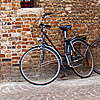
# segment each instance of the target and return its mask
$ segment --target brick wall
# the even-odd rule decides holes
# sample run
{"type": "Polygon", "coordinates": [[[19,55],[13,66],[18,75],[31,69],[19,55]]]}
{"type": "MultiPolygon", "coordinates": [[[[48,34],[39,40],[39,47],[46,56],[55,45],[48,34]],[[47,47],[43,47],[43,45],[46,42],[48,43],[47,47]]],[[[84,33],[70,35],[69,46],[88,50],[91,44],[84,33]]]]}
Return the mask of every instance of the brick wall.
{"type": "MultiPolygon", "coordinates": [[[[38,26],[39,12],[41,9],[39,10],[38,8],[34,10],[34,8],[26,9],[28,8],[22,9],[20,7],[20,0],[0,0],[0,80],[13,81],[22,81],[22,78],[19,72],[19,62],[21,57],[24,52],[33,46],[37,44],[40,44],[36,41],[36,37],[42,37],[41,30],[38,26]],[[27,9],[26,11],[24,10],[27,9]],[[33,12],[36,11],[38,12],[33,12]]],[[[61,53],[65,52],[63,50],[64,48],[63,33],[59,28],[59,26],[64,25],[70,24],[73,26],[72,31],[69,31],[67,35],[69,39],[70,38],[78,35],[87,35],[88,39],[89,44],[90,43],[96,39],[100,38],[99,36],[100,34],[100,0],[40,0],[40,5],[44,10],[44,12],[52,12],[55,14],[51,15],[51,18],[43,19],[44,21],[44,23],[49,24],[52,26],[50,31],[48,31],[48,35],[50,38],[60,51],[61,53]]]]}

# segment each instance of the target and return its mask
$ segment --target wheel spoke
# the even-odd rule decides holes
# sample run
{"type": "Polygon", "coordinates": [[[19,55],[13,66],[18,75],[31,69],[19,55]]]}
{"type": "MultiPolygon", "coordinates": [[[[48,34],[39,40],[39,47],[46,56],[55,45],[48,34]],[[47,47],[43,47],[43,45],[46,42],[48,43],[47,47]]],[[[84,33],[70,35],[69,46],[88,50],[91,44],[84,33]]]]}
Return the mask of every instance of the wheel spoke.
{"type": "Polygon", "coordinates": [[[20,64],[20,70],[22,75],[25,79],[31,83],[38,85],[43,85],[47,84],[51,82],[58,76],[60,69],[60,62],[57,55],[55,54],[53,50],[49,49],[48,47],[44,48],[44,49],[38,50],[39,47],[35,47],[31,49],[26,52],[22,57],[20,64]],[[45,49],[45,52],[43,55],[43,50],[45,49]]]}

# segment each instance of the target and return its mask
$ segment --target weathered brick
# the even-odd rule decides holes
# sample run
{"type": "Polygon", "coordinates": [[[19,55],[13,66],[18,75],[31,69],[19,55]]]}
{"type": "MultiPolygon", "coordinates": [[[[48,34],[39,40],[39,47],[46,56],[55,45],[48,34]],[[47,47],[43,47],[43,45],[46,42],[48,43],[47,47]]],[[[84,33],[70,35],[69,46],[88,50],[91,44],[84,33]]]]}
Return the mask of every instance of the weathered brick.
{"type": "Polygon", "coordinates": [[[14,4],[13,2],[12,6],[16,6],[15,2],[14,4]]]}
{"type": "Polygon", "coordinates": [[[26,46],[22,46],[22,48],[26,48],[26,46]]]}
{"type": "Polygon", "coordinates": [[[5,50],[4,53],[11,53],[11,50],[5,50]]]}
{"type": "Polygon", "coordinates": [[[8,34],[3,34],[3,37],[8,37],[8,34]]]}
{"type": "Polygon", "coordinates": [[[20,60],[20,57],[12,57],[12,60],[20,60]]]}
{"type": "Polygon", "coordinates": [[[18,62],[16,61],[12,61],[13,64],[18,62]]]}
{"type": "Polygon", "coordinates": [[[8,30],[8,33],[12,33],[10,32],[16,33],[16,30],[15,29],[12,29],[8,30]]]}
{"type": "Polygon", "coordinates": [[[8,0],[8,3],[11,3],[11,0],[8,0]]]}
{"type": "Polygon", "coordinates": [[[21,21],[21,18],[16,18],[16,21],[21,21]]]}
{"type": "Polygon", "coordinates": [[[17,29],[17,32],[21,32],[22,29],[17,29]]]}
{"type": "Polygon", "coordinates": [[[0,0],[0,3],[2,3],[2,0],[0,0]]]}
{"type": "Polygon", "coordinates": [[[23,41],[27,41],[27,38],[23,38],[23,41]]]}
{"type": "MultiPolygon", "coordinates": [[[[40,14],[35,14],[27,11],[28,13],[23,12],[19,13],[18,12],[20,8],[20,0],[0,0],[0,45],[0,64],[7,66],[13,66],[13,68],[17,68],[19,65],[20,58],[25,51],[26,51],[34,45],[37,45],[41,43],[37,41],[36,37],[42,37],[41,28],[38,27],[39,21],[38,22],[40,14]]],[[[53,42],[57,47],[58,51],[59,49],[62,54],[64,49],[63,33],[59,28],[59,26],[64,25],[72,24],[72,30],[68,32],[67,36],[69,39],[76,35],[88,35],[88,40],[89,44],[99,37],[100,33],[99,31],[100,29],[99,24],[100,26],[99,15],[100,11],[99,10],[100,7],[99,6],[98,0],[90,1],[85,0],[84,2],[83,2],[79,0],[42,0],[40,3],[40,5],[44,8],[44,12],[46,13],[51,12],[55,13],[51,15],[48,15],[52,17],[50,18],[45,18],[43,19],[43,23],[48,24],[52,26],[50,30],[49,28],[48,34],[47,34],[53,42]],[[62,48],[61,46],[62,44],[62,48]]],[[[3,73],[8,71],[5,70],[3,73]]],[[[11,69],[10,69],[11,71],[13,70],[11,69]]],[[[5,76],[9,77],[6,75],[5,75],[5,76]]],[[[32,9],[34,8],[29,8],[32,9]]]]}
{"type": "Polygon", "coordinates": [[[7,65],[10,66],[11,66],[11,62],[7,62],[7,65]]]}
{"type": "Polygon", "coordinates": [[[21,28],[21,25],[13,25],[12,28],[14,29],[21,28]]]}
{"type": "Polygon", "coordinates": [[[0,54],[0,58],[5,57],[5,54],[0,54]]]}
{"type": "Polygon", "coordinates": [[[2,26],[2,29],[11,29],[11,26],[2,26]]]}
{"type": "Polygon", "coordinates": [[[6,7],[0,7],[0,10],[6,10],[6,7]]]}
{"type": "Polygon", "coordinates": [[[16,47],[19,49],[22,47],[19,45],[16,47]]]}
{"type": "Polygon", "coordinates": [[[4,11],[1,13],[6,14],[11,14],[11,11],[4,11]]]}
{"type": "Polygon", "coordinates": [[[30,42],[30,44],[34,44],[34,42],[30,42]]]}
{"type": "Polygon", "coordinates": [[[15,25],[23,25],[23,22],[15,22],[15,25]]]}
{"type": "Polygon", "coordinates": [[[30,25],[26,25],[26,27],[30,27],[30,25]]]}
{"type": "Polygon", "coordinates": [[[30,31],[30,28],[23,28],[23,31],[30,31]]]}
{"type": "Polygon", "coordinates": [[[13,53],[12,56],[17,56],[17,53],[13,53]]]}
{"type": "Polygon", "coordinates": [[[7,0],[3,0],[3,3],[7,3],[7,0]]]}
{"type": "Polygon", "coordinates": [[[6,54],[6,57],[11,57],[11,54],[6,54]]]}

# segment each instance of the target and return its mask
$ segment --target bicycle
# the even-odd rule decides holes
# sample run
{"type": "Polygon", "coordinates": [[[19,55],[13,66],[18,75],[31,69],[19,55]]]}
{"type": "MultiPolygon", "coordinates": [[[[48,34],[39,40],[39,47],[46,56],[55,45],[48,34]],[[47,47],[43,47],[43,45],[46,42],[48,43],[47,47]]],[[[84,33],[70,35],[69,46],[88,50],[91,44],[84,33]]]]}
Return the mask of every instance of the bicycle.
{"type": "Polygon", "coordinates": [[[100,74],[100,67],[99,69],[100,65],[100,39],[99,39],[95,40],[95,41],[90,44],[92,45],[90,45],[93,56],[94,60],[94,72],[97,72],[95,73],[100,74]]]}
{"type": "MultiPolygon", "coordinates": [[[[43,37],[41,38],[37,38],[37,40],[41,42],[41,45],[37,45],[32,47],[32,48],[25,52],[21,58],[20,63],[20,71],[24,79],[29,82],[35,85],[45,85],[50,83],[54,81],[58,76],[61,69],[65,72],[67,67],[72,68],[76,75],[77,75],[82,78],[86,78],[90,76],[91,75],[93,71],[93,67],[94,65],[92,53],[89,46],[87,42],[85,41],[83,36],[81,37],[76,37],[72,39],[68,39],[67,41],[66,37],[67,31],[71,30],[71,25],[64,26],[60,26],[59,28],[64,31],[64,36],[65,54],[63,55],[59,52],[51,41],[46,34],[45,31],[47,27],[51,28],[51,26],[50,25],[46,25],[42,23],[40,23],[40,25],[42,28],[43,37]],[[52,46],[51,46],[47,43],[46,39],[47,39],[52,46]]],[[[53,13],[45,13],[41,18],[40,16],[40,22],[42,17],[43,18],[44,18],[53,13]]]]}

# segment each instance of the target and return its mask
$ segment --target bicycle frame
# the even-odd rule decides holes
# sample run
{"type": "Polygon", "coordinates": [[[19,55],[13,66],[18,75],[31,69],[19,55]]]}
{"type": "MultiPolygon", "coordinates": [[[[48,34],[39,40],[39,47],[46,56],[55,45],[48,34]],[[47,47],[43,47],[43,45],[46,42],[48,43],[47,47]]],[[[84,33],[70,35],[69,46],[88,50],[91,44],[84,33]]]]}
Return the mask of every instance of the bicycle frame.
{"type": "MultiPolygon", "coordinates": [[[[76,38],[66,40],[67,31],[70,30],[72,26],[70,25],[64,26],[60,26],[59,28],[64,31],[64,42],[65,50],[64,55],[62,55],[53,43],[46,34],[45,32],[45,28],[50,27],[48,28],[52,27],[50,25],[46,25],[41,23],[40,25],[42,26],[42,31],[41,31],[43,34],[43,38],[37,38],[37,41],[41,41],[41,44],[39,45],[34,46],[30,49],[25,52],[21,58],[20,63],[20,71],[25,80],[33,84],[38,85],[44,85],[48,84],[52,82],[58,77],[61,68],[65,73],[67,70],[72,68],[76,75],[77,75],[82,78],[86,78],[90,76],[92,74],[93,70],[93,65],[94,65],[92,53],[88,44],[86,41],[84,41],[83,37],[74,37],[76,38]],[[85,71],[84,69],[84,63],[86,67],[88,67],[85,71]],[[77,67],[81,67],[79,68],[77,70],[77,67]],[[84,57],[85,59],[85,60],[83,59],[84,57]],[[28,69],[29,67],[29,71],[28,69]],[[80,68],[80,72],[79,70],[80,68]],[[32,76],[33,74],[33,78],[32,76]]],[[[45,14],[44,14],[42,18],[43,18],[47,15],[53,14],[51,13],[47,13],[45,14]]]]}
{"type": "MultiPolygon", "coordinates": [[[[72,41],[74,41],[76,39],[80,39],[85,40],[83,36],[83,38],[79,37],[74,37],[76,38],[66,40],[66,33],[68,32],[64,31],[64,41],[65,51],[65,55],[62,55],[57,49],[52,42],[45,33],[45,25],[42,26],[43,38],[43,48],[45,48],[45,45],[49,46],[49,44],[45,41],[45,37],[47,39],[52,46],[51,49],[53,47],[55,49],[61,57],[60,57],[60,61],[63,61],[62,60],[61,56],[62,57],[65,57],[65,59],[68,59],[64,61],[68,64],[66,65],[70,65],[69,66],[71,65],[69,64],[74,62],[71,62],[69,56],[67,55],[71,55],[72,52],[76,57],[77,53],[76,55],[75,50],[80,54],[82,58],[83,58],[83,57],[85,54],[82,56],[79,51],[75,48],[73,46],[72,41]],[[69,46],[71,49],[72,50],[68,50],[69,46]],[[68,52],[69,51],[71,52],[68,52]]],[[[41,63],[43,62],[45,53],[45,50],[43,50],[43,57],[41,63]]],[[[87,52],[88,48],[87,48],[85,52],[87,52]]],[[[61,63],[62,63],[62,62],[61,62],[61,63]]]]}
{"type": "MultiPolygon", "coordinates": [[[[70,52],[69,53],[67,49],[68,49],[68,46],[70,46],[72,51],[74,53],[74,55],[76,55],[76,53],[74,52],[75,51],[73,45],[70,39],[66,40],[66,31],[64,31],[64,46],[65,46],[65,55],[63,55],[57,49],[54,45],[51,40],[48,38],[48,36],[45,34],[45,25],[42,26],[42,32],[43,32],[43,48],[45,48],[45,45],[49,46],[49,44],[45,41],[45,37],[49,42],[58,53],[60,56],[62,56],[60,57],[61,58],[61,57],[65,57],[65,59],[67,58],[67,61],[65,60],[67,64],[68,63],[68,65],[70,65],[70,61],[68,57],[65,56],[71,53],[70,52]],[[67,61],[69,61],[67,62],[67,61]]],[[[43,62],[44,59],[44,55],[45,55],[45,50],[43,50],[43,57],[41,63],[43,62]]],[[[62,59],[60,59],[62,61],[62,59]]],[[[74,38],[75,39],[75,38],[74,38]]]]}
{"type": "MultiPolygon", "coordinates": [[[[44,48],[46,44],[47,45],[49,46],[49,44],[45,41],[45,37],[53,47],[59,54],[61,57],[65,57],[65,55],[61,55],[61,54],[57,49],[52,42],[45,33],[45,27],[44,25],[42,29],[43,35],[43,46],[44,48]]],[[[66,47],[66,46],[65,45],[65,47],[66,47]]]]}

